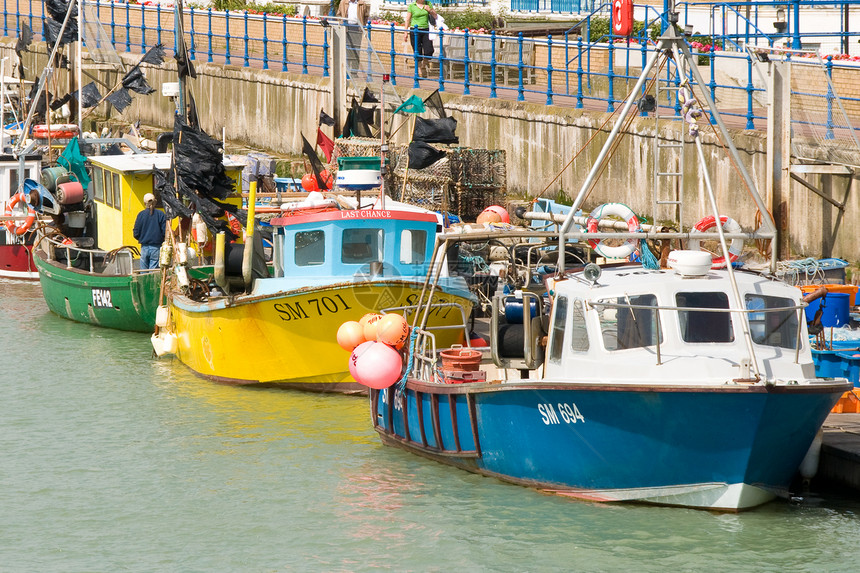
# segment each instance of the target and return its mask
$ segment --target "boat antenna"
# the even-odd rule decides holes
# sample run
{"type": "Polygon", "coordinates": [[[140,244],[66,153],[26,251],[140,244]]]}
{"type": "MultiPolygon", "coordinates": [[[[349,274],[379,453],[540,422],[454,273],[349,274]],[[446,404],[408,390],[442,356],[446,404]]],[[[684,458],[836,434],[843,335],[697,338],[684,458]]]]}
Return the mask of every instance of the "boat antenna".
{"type": "Polygon", "coordinates": [[[385,211],[385,199],[386,189],[385,185],[386,175],[386,155],[389,148],[386,140],[385,121],[385,85],[391,77],[387,74],[382,74],[381,79],[380,110],[380,191],[380,209],[385,211]]]}
{"type": "MultiPolygon", "coordinates": [[[[183,0],[175,0],[174,5],[174,53],[182,49],[184,59],[187,57],[184,34],[183,16],[184,12],[183,0]]],[[[186,104],[186,85],[185,74],[179,73],[179,80],[178,113],[183,122],[187,121],[186,104]]]]}

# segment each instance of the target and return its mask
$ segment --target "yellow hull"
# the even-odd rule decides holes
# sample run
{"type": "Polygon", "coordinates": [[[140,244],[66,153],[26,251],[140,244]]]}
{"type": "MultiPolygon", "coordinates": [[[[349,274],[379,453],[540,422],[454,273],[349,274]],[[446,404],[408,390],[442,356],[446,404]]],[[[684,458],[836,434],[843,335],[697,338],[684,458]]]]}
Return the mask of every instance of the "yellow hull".
{"type": "MultiPolygon", "coordinates": [[[[270,295],[237,297],[227,306],[224,298],[198,303],[178,294],[171,299],[171,318],[178,343],[176,353],[179,360],[201,376],[224,382],[238,384],[264,384],[327,392],[359,392],[367,389],[354,381],[348,370],[349,354],[337,344],[336,335],[341,323],[350,320],[358,320],[367,313],[386,308],[415,304],[422,285],[408,282],[386,281],[357,286],[353,283],[277,293],[270,295]]],[[[463,324],[463,317],[456,307],[445,307],[433,312],[428,326],[463,324]]],[[[437,347],[444,347],[463,342],[463,329],[436,330],[437,347]]],[[[453,302],[461,304],[468,318],[473,301],[458,295],[439,291],[433,302],[453,302]]]]}

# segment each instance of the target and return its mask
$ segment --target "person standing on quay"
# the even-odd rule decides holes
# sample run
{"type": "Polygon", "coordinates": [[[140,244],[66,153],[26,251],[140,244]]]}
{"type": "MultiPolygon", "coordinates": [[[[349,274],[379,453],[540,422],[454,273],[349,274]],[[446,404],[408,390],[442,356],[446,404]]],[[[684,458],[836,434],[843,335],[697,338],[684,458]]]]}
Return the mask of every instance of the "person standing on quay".
{"type": "Polygon", "coordinates": [[[166,217],[164,212],[155,208],[155,197],[152,193],[148,193],[144,195],[145,208],[137,216],[133,230],[133,236],[141,244],[140,255],[140,269],[151,269],[158,268],[160,247],[164,240],[166,225],[166,217]]]}
{"type": "Polygon", "coordinates": [[[364,31],[363,29],[367,24],[369,20],[369,4],[364,0],[341,0],[337,13],[338,17],[346,19],[346,33],[348,73],[352,75],[360,69],[360,53],[364,31]]]}
{"type": "Polygon", "coordinates": [[[436,13],[431,4],[425,0],[416,0],[408,5],[405,20],[405,26],[408,30],[405,35],[405,40],[409,42],[413,49],[414,54],[419,58],[418,69],[420,77],[427,77],[427,66],[426,59],[433,55],[433,45],[430,38],[429,29],[431,18],[435,24],[436,13]],[[412,26],[418,29],[413,31],[412,26]]]}

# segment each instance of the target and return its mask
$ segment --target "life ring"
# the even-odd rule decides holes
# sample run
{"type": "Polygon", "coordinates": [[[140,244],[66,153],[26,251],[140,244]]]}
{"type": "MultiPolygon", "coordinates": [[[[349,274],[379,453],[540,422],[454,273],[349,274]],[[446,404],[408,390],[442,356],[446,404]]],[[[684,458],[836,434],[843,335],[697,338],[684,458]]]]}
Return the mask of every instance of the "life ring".
{"type": "MultiPolygon", "coordinates": [[[[606,203],[593,210],[589,216],[586,225],[587,232],[593,233],[598,231],[598,223],[604,217],[612,215],[625,220],[630,232],[637,232],[640,228],[640,224],[634,212],[626,205],[622,203],[606,203]]],[[[588,243],[595,252],[606,258],[626,258],[636,250],[638,241],[634,237],[626,241],[621,245],[612,248],[603,244],[603,240],[589,239],[588,243]]]]}
{"type": "MultiPolygon", "coordinates": [[[[714,227],[715,227],[715,218],[712,214],[701,219],[694,227],[690,234],[702,233],[714,227]]],[[[736,261],[742,253],[744,242],[742,238],[732,239],[728,249],[731,263],[736,261]]],[[[722,230],[726,233],[741,233],[742,229],[736,221],[726,216],[720,216],[722,230]]],[[[727,264],[723,255],[716,257],[712,257],[712,269],[718,269],[725,268],[727,264]]],[[[692,238],[687,241],[687,246],[688,250],[700,250],[700,239],[694,239],[692,238]]]]}
{"type": "Polygon", "coordinates": [[[27,232],[32,226],[36,218],[36,212],[32,205],[27,204],[26,195],[22,192],[17,192],[6,205],[5,216],[13,216],[13,210],[18,203],[23,202],[27,207],[27,218],[23,223],[15,221],[6,221],[5,226],[9,232],[19,236],[27,232]]]}
{"type": "Polygon", "coordinates": [[[36,139],[47,139],[49,136],[53,139],[69,139],[76,136],[78,132],[77,124],[57,124],[51,125],[49,129],[47,124],[41,124],[33,126],[33,137],[36,139]]]}

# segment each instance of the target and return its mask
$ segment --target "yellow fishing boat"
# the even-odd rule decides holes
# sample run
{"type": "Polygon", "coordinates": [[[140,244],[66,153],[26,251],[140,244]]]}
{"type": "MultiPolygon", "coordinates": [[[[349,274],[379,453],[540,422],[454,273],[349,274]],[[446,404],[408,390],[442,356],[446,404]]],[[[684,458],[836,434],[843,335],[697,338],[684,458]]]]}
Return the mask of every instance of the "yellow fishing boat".
{"type": "MultiPolygon", "coordinates": [[[[349,353],[339,346],[336,339],[339,325],[374,311],[400,312],[411,322],[427,276],[439,223],[437,215],[429,212],[372,208],[352,210],[319,195],[283,209],[283,216],[273,219],[273,277],[259,263],[255,273],[247,256],[240,272],[231,253],[216,257],[216,289],[204,286],[170,294],[169,320],[154,340],[157,352],[172,353],[197,374],[219,381],[238,384],[259,384],[328,392],[363,392],[367,389],[354,381],[348,370],[349,353]],[[228,262],[222,268],[217,264],[220,257],[228,262]]],[[[442,274],[441,286],[433,294],[434,309],[428,323],[441,347],[463,342],[464,326],[475,301],[464,278],[442,274]]]]}

